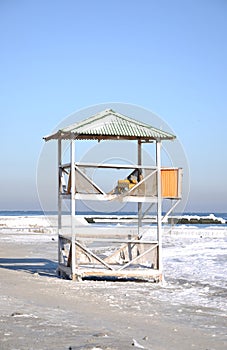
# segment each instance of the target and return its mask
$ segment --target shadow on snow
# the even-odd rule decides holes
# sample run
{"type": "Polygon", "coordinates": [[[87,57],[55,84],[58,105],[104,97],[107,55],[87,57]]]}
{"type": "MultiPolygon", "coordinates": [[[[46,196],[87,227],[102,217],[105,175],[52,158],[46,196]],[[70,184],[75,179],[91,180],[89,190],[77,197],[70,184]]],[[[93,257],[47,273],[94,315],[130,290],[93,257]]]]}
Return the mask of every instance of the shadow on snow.
{"type": "Polygon", "coordinates": [[[52,261],[47,259],[39,258],[0,258],[0,268],[2,268],[19,271],[25,271],[32,274],[37,273],[41,276],[52,277],[57,277],[56,271],[57,267],[57,262],[52,261]]]}

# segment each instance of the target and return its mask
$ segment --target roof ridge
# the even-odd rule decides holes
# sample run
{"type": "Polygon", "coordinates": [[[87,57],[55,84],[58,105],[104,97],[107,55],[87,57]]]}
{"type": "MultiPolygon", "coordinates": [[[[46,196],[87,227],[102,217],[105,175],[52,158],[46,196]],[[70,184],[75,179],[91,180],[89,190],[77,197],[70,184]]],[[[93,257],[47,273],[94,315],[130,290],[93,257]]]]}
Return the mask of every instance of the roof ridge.
{"type": "Polygon", "coordinates": [[[61,129],[62,130],[82,127],[86,125],[88,125],[93,122],[103,118],[105,116],[107,116],[103,113],[113,111],[111,112],[117,113],[111,109],[106,109],[106,110],[99,112],[78,122],[70,125],[61,129]]]}

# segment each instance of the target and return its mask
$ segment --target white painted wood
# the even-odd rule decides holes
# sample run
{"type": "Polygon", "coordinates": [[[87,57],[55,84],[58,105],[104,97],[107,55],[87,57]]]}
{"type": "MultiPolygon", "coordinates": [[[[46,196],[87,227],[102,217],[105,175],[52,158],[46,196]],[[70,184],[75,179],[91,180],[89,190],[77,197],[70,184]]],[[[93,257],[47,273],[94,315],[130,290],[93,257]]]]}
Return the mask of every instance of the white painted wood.
{"type": "MultiPolygon", "coordinates": [[[[82,194],[76,193],[75,196],[76,199],[83,200],[89,200],[108,201],[114,201],[116,200],[122,202],[150,202],[157,203],[157,196],[153,197],[137,196],[128,195],[123,197],[119,195],[112,195],[92,194],[82,194]]],[[[66,198],[70,198],[70,196],[66,194],[67,195],[62,195],[66,198]]]]}
{"type": "MultiPolygon", "coordinates": [[[[75,166],[84,168],[88,167],[93,168],[108,168],[113,169],[111,168],[122,169],[134,169],[155,170],[156,168],[156,166],[147,166],[142,165],[140,166],[137,164],[112,164],[94,163],[81,163],[75,162],[75,166]]],[[[177,170],[180,168],[176,167],[162,167],[162,169],[169,170],[177,170]]],[[[71,163],[64,163],[63,165],[62,163],[62,168],[69,168],[71,167],[71,163]]]]}
{"type": "Polygon", "coordinates": [[[156,156],[157,176],[157,224],[157,238],[159,243],[158,252],[158,268],[162,273],[162,197],[161,178],[161,141],[156,141],[156,156]]]}
{"type": "Polygon", "coordinates": [[[58,139],[58,262],[60,265],[61,259],[61,248],[59,235],[61,234],[61,230],[62,224],[61,220],[62,210],[62,199],[61,195],[62,189],[61,180],[61,176],[62,168],[61,170],[62,154],[62,148],[61,139],[58,139]]]}
{"type": "MultiPolygon", "coordinates": [[[[142,202],[138,202],[138,237],[140,237],[140,229],[142,225],[142,202]]],[[[142,164],[142,149],[141,140],[138,140],[138,156],[137,154],[138,160],[138,166],[141,166],[142,164]]]]}
{"type": "MultiPolygon", "coordinates": [[[[84,267],[78,264],[77,250],[83,250],[93,258],[103,265],[106,270],[106,276],[109,274],[114,275],[123,270],[154,249],[157,249],[157,257],[158,261],[155,260],[160,276],[162,275],[163,266],[162,265],[162,220],[166,218],[177,204],[178,200],[166,214],[163,219],[162,216],[161,161],[161,141],[156,141],[156,166],[142,166],[142,142],[138,140],[138,164],[134,165],[114,164],[75,163],[75,140],[70,140],[70,163],[62,165],[62,146],[60,138],[58,141],[58,226],[59,238],[61,234],[62,218],[62,199],[70,199],[71,235],[70,234],[71,249],[71,266],[70,271],[73,281],[84,267]],[[76,216],[75,212],[76,206],[76,200],[92,200],[109,201],[116,200],[124,202],[138,202],[138,233],[136,227],[134,237],[121,237],[113,236],[106,237],[96,231],[93,233],[94,237],[91,237],[92,241],[97,242],[104,242],[107,246],[109,242],[115,244],[142,244],[146,245],[147,250],[131,260],[123,266],[113,267],[88,248],[80,243],[81,239],[86,245],[86,241],[90,239],[86,233],[86,229],[84,226],[85,235],[80,231],[80,227],[76,225],[76,216]],[[128,191],[122,194],[107,194],[103,191],[82,171],[81,167],[85,168],[124,169],[153,170],[150,174],[146,176],[137,184],[128,191]],[[142,220],[147,211],[143,215],[142,208],[142,203],[150,203],[149,209],[155,202],[157,206],[157,241],[146,241],[134,239],[137,234],[142,237],[142,220]],[[157,195],[153,196],[138,195],[133,195],[133,192],[149,179],[152,176],[157,176],[157,195]],[[76,183],[76,171],[88,181],[95,188],[100,192],[95,194],[89,193],[75,193],[76,183]],[[71,194],[62,194],[62,186],[61,177],[62,171],[66,171],[71,177],[71,194]],[[156,244],[149,249],[147,245],[152,243],[156,244]]],[[[59,266],[62,266],[62,261],[60,261],[60,252],[61,248],[59,239],[58,256],[59,266]]],[[[87,273],[92,275],[92,266],[88,267],[87,273]]],[[[62,270],[68,274],[69,268],[65,266],[62,270]]],[[[175,168],[166,167],[162,169],[179,169],[175,168]]],[[[137,268],[134,274],[140,274],[137,268]]],[[[179,183],[182,176],[179,172],[179,183]]],[[[67,231],[70,233],[70,227],[67,231]]],[[[141,274],[143,276],[143,268],[141,274]]],[[[125,273],[129,273],[126,269],[125,273]]],[[[105,276],[105,272],[102,274],[105,276]]]]}
{"type": "Polygon", "coordinates": [[[75,165],[76,172],[77,170],[79,174],[80,172],[80,175],[84,177],[94,188],[102,194],[105,195],[106,193],[97,185],[85,174],[80,170],[78,166],[75,165]]]}
{"type": "MultiPolygon", "coordinates": [[[[86,167],[103,168],[108,168],[113,169],[111,168],[128,169],[151,169],[151,170],[156,168],[153,166],[144,166],[136,164],[112,164],[94,163],[75,163],[76,166],[86,167]]],[[[68,164],[65,165],[68,166],[68,164]]]]}
{"type": "Polygon", "coordinates": [[[72,271],[72,279],[75,279],[76,269],[76,255],[75,236],[75,222],[74,217],[75,219],[75,172],[74,168],[75,156],[75,140],[71,140],[70,143],[71,143],[70,146],[71,166],[71,225],[72,245],[71,251],[72,271]]]}
{"type": "Polygon", "coordinates": [[[92,240],[92,242],[106,242],[115,243],[119,243],[126,244],[124,243],[131,244],[136,244],[140,245],[141,244],[145,245],[152,244],[157,244],[157,241],[148,241],[138,240],[137,238],[133,240],[127,239],[121,239],[107,238],[103,238],[99,236],[97,236],[97,238],[93,236],[92,237],[87,237],[80,236],[79,235],[80,241],[87,241],[92,240]]]}

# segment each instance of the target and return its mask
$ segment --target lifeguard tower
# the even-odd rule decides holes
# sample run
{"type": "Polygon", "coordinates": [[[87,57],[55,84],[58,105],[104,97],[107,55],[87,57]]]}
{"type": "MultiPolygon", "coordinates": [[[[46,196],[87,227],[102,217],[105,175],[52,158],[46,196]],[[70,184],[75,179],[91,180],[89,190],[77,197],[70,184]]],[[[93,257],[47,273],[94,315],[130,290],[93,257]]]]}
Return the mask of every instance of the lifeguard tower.
{"type": "Polygon", "coordinates": [[[58,140],[58,275],[64,277],[68,277],[75,281],[88,278],[99,279],[133,279],[157,281],[161,281],[163,272],[162,263],[162,223],[165,217],[169,215],[181,198],[182,192],[182,168],[161,167],[161,145],[163,141],[173,141],[176,136],[153,127],[144,123],[108,109],[92,116],[82,121],[59,130],[51,135],[44,137],[45,141],[58,140]],[[114,229],[107,227],[105,229],[90,225],[81,225],[76,213],[76,201],[114,201],[138,203],[138,227],[118,227],[114,229]],[[99,142],[107,142],[112,139],[116,142],[124,140],[137,142],[137,164],[78,163],[75,158],[75,143],[80,142],[89,142],[89,140],[95,140],[99,142]],[[124,169],[128,174],[124,179],[120,178],[112,190],[105,192],[89,175],[89,169],[109,170],[124,169]],[[151,237],[145,233],[142,228],[143,218],[152,206],[155,210],[156,215],[155,228],[155,234],[151,237]],[[153,144],[155,148],[155,165],[148,166],[142,165],[142,146],[146,143],[153,144]],[[70,159],[69,163],[63,163],[62,140],[68,140],[70,147],[70,159]],[[164,200],[171,200],[170,209],[163,216],[162,209],[162,204],[164,200]],[[70,214],[66,216],[63,212],[63,201],[70,201],[70,214]],[[147,207],[146,212],[142,212],[144,202],[147,207]]]}

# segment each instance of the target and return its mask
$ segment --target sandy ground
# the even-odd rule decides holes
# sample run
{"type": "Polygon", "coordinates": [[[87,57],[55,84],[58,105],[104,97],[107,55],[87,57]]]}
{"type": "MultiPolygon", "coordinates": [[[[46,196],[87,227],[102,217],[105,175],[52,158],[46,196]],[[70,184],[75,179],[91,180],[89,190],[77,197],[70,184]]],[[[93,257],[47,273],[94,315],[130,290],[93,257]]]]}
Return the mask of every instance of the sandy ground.
{"type": "Polygon", "coordinates": [[[27,349],[127,349],[139,348],[161,350],[181,349],[222,350],[227,347],[227,342],[223,330],[226,325],[226,318],[220,314],[215,315],[207,308],[199,311],[185,301],[184,306],[179,308],[172,299],[167,302],[160,301],[152,297],[152,291],[162,287],[150,283],[89,281],[77,282],[59,279],[55,274],[56,264],[57,238],[55,234],[26,233],[22,234],[9,232],[1,234],[0,243],[0,350],[27,349]]]}

